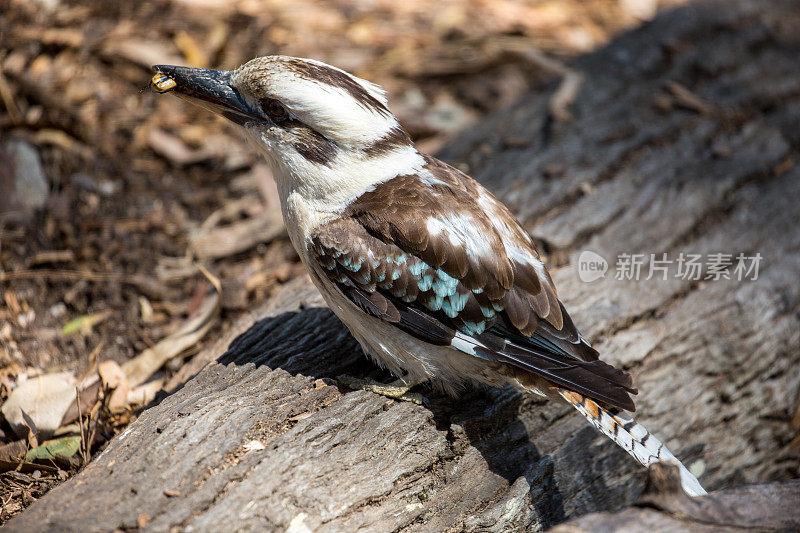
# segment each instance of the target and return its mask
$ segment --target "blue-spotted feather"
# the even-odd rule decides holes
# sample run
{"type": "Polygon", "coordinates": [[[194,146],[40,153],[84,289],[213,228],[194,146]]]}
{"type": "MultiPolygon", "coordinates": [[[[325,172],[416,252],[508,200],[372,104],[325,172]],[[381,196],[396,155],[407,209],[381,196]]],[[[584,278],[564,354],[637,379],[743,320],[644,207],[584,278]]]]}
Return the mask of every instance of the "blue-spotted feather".
{"type": "Polygon", "coordinates": [[[333,282],[352,300],[352,289],[357,288],[361,293],[376,295],[370,298],[385,298],[384,306],[392,305],[396,307],[401,302],[429,315],[451,329],[476,334],[483,332],[496,314],[490,303],[466,288],[461,281],[451,276],[442,269],[428,264],[420,258],[402,251],[397,245],[385,243],[370,234],[354,220],[339,220],[328,224],[312,238],[312,246],[316,259],[333,282]]]}

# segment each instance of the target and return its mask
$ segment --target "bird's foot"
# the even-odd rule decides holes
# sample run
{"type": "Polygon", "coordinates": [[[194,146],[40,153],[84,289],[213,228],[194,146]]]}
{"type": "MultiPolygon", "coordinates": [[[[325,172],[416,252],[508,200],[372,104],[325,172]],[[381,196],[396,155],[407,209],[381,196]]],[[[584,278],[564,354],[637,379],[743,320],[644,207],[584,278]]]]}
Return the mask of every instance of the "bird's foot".
{"type": "Polygon", "coordinates": [[[408,392],[414,387],[423,382],[425,380],[421,380],[409,383],[399,379],[389,384],[384,384],[368,378],[362,379],[347,375],[342,375],[337,378],[339,382],[352,389],[357,390],[367,390],[377,394],[398,400],[411,402],[422,406],[425,399],[421,394],[408,392]]]}

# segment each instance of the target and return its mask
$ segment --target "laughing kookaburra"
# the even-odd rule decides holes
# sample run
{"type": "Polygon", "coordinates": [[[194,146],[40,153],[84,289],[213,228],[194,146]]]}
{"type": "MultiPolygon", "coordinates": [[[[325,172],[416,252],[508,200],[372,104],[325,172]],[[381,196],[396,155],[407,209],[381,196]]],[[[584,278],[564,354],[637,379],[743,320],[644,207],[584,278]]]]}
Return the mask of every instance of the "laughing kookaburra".
{"type": "Polygon", "coordinates": [[[530,238],[509,210],[481,185],[457,169],[418,151],[389,109],[381,87],[318,61],[280,56],[254,58],[232,72],[159,65],[154,67],[153,87],[160,92],[169,92],[220,114],[241,126],[272,168],[278,187],[287,232],[310,276],[330,306],[370,356],[409,384],[426,380],[451,393],[468,381],[498,386],[509,382],[520,389],[566,400],[598,428],[645,466],[662,460],[679,464],[684,490],[693,495],[706,493],[697,480],[664,446],[641,425],[620,413],[635,410],[630,394],[636,394],[630,375],[599,360],[598,354],[579,333],[557,295],[555,287],[530,238]]]}

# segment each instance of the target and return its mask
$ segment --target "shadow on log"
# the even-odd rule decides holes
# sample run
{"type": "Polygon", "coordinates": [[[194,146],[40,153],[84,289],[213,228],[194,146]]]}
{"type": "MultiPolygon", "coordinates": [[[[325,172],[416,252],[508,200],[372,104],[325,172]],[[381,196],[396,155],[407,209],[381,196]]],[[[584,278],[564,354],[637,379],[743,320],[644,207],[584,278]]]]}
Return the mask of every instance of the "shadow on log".
{"type": "MultiPolygon", "coordinates": [[[[553,274],[561,296],[579,326],[609,362],[632,371],[639,390],[639,418],[713,490],[748,483],[773,483],[800,477],[791,418],[797,408],[800,355],[800,229],[800,128],[800,11],[795,1],[698,2],[661,15],[650,24],[575,62],[585,81],[571,108],[572,122],[547,120],[548,100],[556,86],[545,87],[463,135],[445,151],[444,158],[466,168],[512,207],[558,267],[553,274]],[[611,273],[591,283],[580,282],[576,264],[582,250],[592,250],[613,265],[620,254],[729,254],[762,255],[756,280],[646,277],[647,262],[640,281],[619,281],[611,273]]],[[[797,526],[797,516],[765,513],[797,506],[797,484],[778,484],[726,489],[698,503],[648,490],[640,500],[647,472],[565,406],[522,395],[508,389],[478,389],[452,400],[423,389],[431,404],[422,407],[338,387],[333,378],[341,373],[389,378],[366,361],[355,343],[306,280],[297,280],[194,360],[194,376],[149,409],[82,472],[7,524],[9,530],[87,531],[136,528],[139,515],[147,515],[153,531],[181,530],[468,531],[534,530],[557,525],[569,531],[638,527],[797,526]],[[729,502],[739,502],[740,515],[718,514],[729,502]]]]}

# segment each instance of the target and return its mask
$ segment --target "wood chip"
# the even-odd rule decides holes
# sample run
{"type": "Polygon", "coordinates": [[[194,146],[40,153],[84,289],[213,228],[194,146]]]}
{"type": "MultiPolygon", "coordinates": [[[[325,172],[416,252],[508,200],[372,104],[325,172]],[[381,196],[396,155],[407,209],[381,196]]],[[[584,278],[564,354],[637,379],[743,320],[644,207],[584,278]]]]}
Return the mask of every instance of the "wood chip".
{"type": "Polygon", "coordinates": [[[199,259],[216,259],[233,255],[247,250],[258,244],[266,243],[284,234],[285,230],[280,212],[277,209],[266,211],[260,215],[226,226],[218,227],[206,233],[201,234],[192,239],[192,246],[199,259]]]}
{"type": "Polygon", "coordinates": [[[678,105],[687,109],[695,111],[703,115],[710,116],[716,113],[716,108],[703,100],[686,87],[676,82],[672,81],[667,83],[667,88],[675,99],[678,105]]]}
{"type": "Polygon", "coordinates": [[[71,250],[54,250],[50,251],[43,251],[35,254],[28,260],[28,266],[33,266],[50,263],[56,263],[71,262],[75,260],[75,253],[71,250]]]}
{"type": "Polygon", "coordinates": [[[141,529],[144,528],[150,523],[151,519],[150,515],[149,515],[145,513],[142,513],[138,515],[137,520],[137,527],[141,529]]]}
{"type": "Polygon", "coordinates": [[[178,137],[167,132],[159,128],[153,128],[149,131],[148,138],[148,144],[153,151],[168,160],[177,167],[182,167],[209,159],[210,154],[203,150],[192,150],[178,137]]]}

